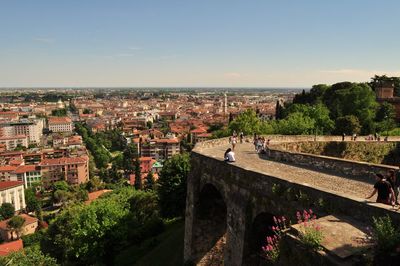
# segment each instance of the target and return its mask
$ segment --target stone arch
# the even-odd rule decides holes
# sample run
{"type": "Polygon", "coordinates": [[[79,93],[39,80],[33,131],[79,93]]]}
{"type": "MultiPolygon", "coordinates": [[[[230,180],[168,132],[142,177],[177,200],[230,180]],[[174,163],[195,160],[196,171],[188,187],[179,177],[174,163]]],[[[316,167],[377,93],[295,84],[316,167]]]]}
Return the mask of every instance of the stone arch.
{"type": "Polygon", "coordinates": [[[194,221],[195,222],[193,243],[195,263],[200,261],[206,265],[210,264],[217,265],[219,261],[223,261],[223,251],[225,243],[225,237],[227,226],[227,207],[223,196],[214,184],[207,183],[202,186],[199,194],[194,221]]]}
{"type": "Polygon", "coordinates": [[[267,236],[273,236],[272,226],[276,225],[274,221],[274,215],[270,213],[266,212],[262,212],[257,214],[250,225],[246,234],[246,244],[245,242],[246,250],[244,255],[245,259],[244,260],[246,265],[265,265],[265,260],[261,256],[261,251],[263,246],[265,246],[267,236]]]}

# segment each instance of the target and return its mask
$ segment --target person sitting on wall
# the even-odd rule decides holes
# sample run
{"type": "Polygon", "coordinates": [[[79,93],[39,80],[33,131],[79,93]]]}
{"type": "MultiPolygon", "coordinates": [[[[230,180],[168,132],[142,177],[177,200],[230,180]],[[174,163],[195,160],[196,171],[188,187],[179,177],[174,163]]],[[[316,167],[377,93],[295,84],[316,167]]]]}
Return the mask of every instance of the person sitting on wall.
{"type": "Polygon", "coordinates": [[[382,174],[379,173],[375,175],[375,177],[377,181],[374,186],[374,189],[370,196],[365,199],[368,199],[374,196],[377,192],[378,194],[376,201],[376,202],[391,205],[392,203],[394,204],[395,195],[393,190],[390,184],[385,178],[382,174]]]}
{"type": "Polygon", "coordinates": [[[228,148],[225,153],[224,156],[224,160],[225,162],[229,162],[230,163],[235,162],[235,155],[231,148],[228,148]]]}

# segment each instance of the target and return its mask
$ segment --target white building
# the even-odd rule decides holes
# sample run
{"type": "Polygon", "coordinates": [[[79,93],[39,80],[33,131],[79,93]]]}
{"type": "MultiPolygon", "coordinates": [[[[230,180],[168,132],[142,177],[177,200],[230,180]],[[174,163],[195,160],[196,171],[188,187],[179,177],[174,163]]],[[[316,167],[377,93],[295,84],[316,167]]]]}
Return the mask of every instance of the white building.
{"type": "Polygon", "coordinates": [[[17,167],[14,171],[10,173],[11,177],[9,178],[12,180],[23,182],[25,188],[33,187],[32,186],[32,185],[41,183],[41,171],[39,167],[35,165],[22,165],[17,167]]]}
{"type": "Polygon", "coordinates": [[[4,144],[6,146],[6,150],[14,150],[18,145],[26,147],[28,147],[28,137],[24,135],[18,135],[16,136],[4,137],[0,137],[0,144],[4,144]]]}
{"type": "Polygon", "coordinates": [[[28,137],[28,143],[40,143],[40,140],[43,134],[44,123],[44,119],[20,119],[19,121],[5,122],[0,124],[1,137],[13,137],[19,135],[24,135],[28,137]]]}
{"type": "Polygon", "coordinates": [[[15,210],[15,211],[19,211],[25,208],[26,206],[25,202],[24,189],[23,182],[15,181],[7,181],[5,182],[0,182],[0,205],[4,203],[10,203],[14,206],[15,210]]]}
{"type": "Polygon", "coordinates": [[[48,120],[48,128],[53,132],[61,132],[72,133],[73,129],[73,125],[72,120],[68,117],[50,117],[48,120]]]}

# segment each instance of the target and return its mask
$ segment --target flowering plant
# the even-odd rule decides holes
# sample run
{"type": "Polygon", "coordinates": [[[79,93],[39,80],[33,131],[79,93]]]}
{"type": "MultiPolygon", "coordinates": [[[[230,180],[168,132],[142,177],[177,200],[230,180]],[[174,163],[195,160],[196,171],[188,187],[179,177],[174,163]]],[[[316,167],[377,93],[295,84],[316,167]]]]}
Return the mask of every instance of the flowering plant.
{"type": "Polygon", "coordinates": [[[288,226],[286,223],[286,218],[283,216],[278,218],[274,216],[273,219],[275,224],[276,225],[271,227],[273,234],[272,236],[267,236],[266,241],[266,245],[262,247],[262,255],[268,260],[272,262],[276,262],[279,256],[279,242],[283,234],[283,230],[285,230],[288,226]]]}
{"type": "Polygon", "coordinates": [[[321,229],[321,227],[317,224],[316,220],[316,216],[311,209],[307,212],[305,209],[302,213],[298,211],[296,215],[298,222],[301,226],[300,231],[299,229],[300,235],[300,239],[304,245],[316,250],[321,249],[321,242],[323,239],[323,235],[321,229]]]}

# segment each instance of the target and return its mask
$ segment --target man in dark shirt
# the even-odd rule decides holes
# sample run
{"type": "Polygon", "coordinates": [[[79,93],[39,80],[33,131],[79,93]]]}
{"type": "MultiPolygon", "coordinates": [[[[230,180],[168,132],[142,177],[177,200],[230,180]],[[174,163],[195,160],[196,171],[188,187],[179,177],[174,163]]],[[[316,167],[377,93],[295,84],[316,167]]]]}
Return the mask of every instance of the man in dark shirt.
{"type": "Polygon", "coordinates": [[[376,176],[377,181],[374,186],[374,189],[370,196],[365,199],[368,199],[374,196],[377,192],[378,194],[376,202],[380,203],[389,204],[390,206],[392,199],[394,203],[394,201],[395,197],[394,192],[389,182],[385,179],[383,175],[378,173],[376,176]]]}

